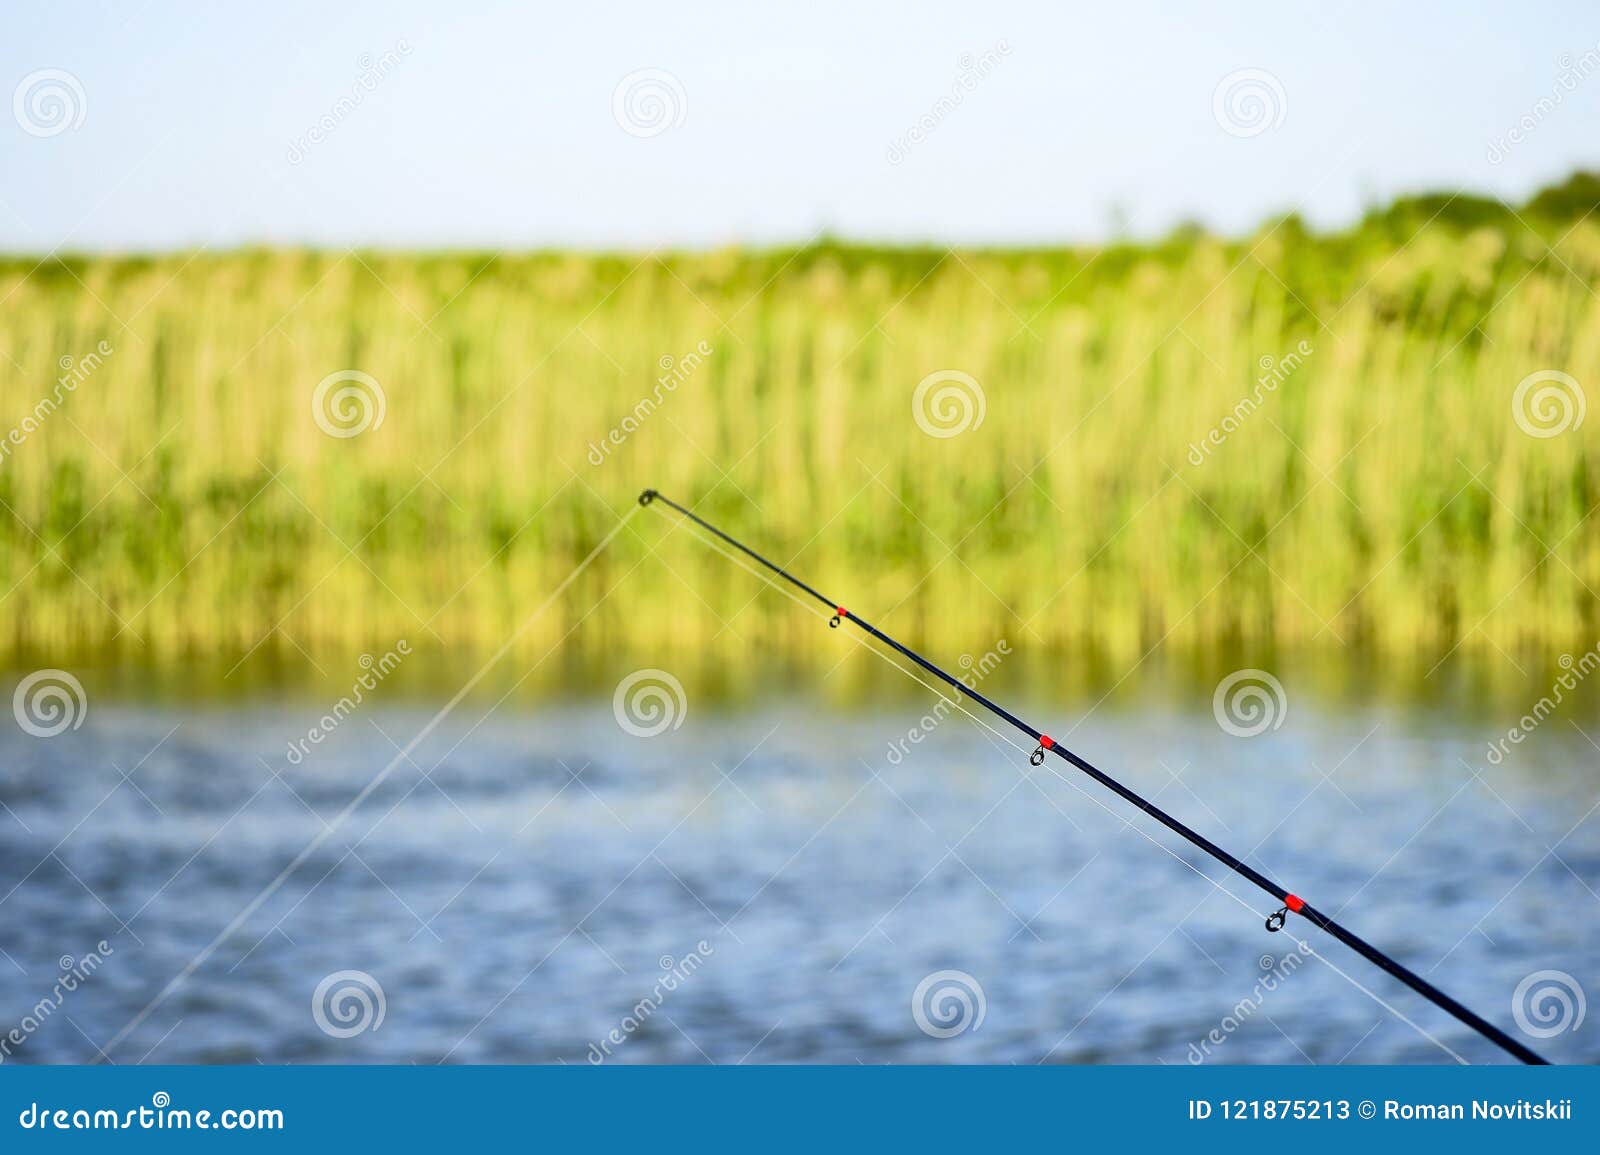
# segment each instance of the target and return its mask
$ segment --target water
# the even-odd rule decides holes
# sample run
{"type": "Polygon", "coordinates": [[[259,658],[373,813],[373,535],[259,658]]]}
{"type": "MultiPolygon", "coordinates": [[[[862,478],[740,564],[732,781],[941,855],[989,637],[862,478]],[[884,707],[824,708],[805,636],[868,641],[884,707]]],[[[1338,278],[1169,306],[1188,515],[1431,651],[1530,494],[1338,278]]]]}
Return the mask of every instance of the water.
{"type": "MultiPolygon", "coordinates": [[[[940,723],[902,759],[888,755],[924,708],[886,704],[856,713],[772,703],[722,711],[695,701],[680,727],[647,739],[622,732],[607,700],[515,711],[469,700],[382,777],[383,768],[434,717],[434,704],[362,708],[296,766],[286,752],[322,709],[290,704],[185,707],[96,701],[83,727],[48,739],[0,730],[0,1034],[17,1025],[7,1062],[86,1062],[106,1048],[115,1062],[984,1062],[1404,1062],[1499,1061],[1500,1053],[1324,936],[1307,936],[1314,956],[1261,926],[1272,903],[1057,762],[1062,780],[959,715],[940,723]],[[919,983],[941,970],[970,976],[969,1012],[946,998],[920,1026],[911,1001],[919,983]],[[62,955],[75,967],[103,940],[109,949],[89,977],[53,1000],[62,955]],[[338,972],[364,972],[369,1004],[313,994],[338,972]],[[939,1038],[941,1005],[965,1030],[939,1038]]],[[[1349,899],[1348,924],[1558,1061],[1600,1060],[1600,1012],[1546,1040],[1519,1033],[1511,1001],[1527,975],[1560,970],[1594,993],[1600,977],[1600,790],[1589,722],[1552,718],[1498,767],[1485,761],[1486,742],[1515,720],[1441,708],[1323,707],[1297,700],[1280,728],[1246,739],[1223,733],[1201,694],[1194,709],[1137,700],[1094,711],[1072,737],[1084,753],[1332,913],[1349,899]]]]}

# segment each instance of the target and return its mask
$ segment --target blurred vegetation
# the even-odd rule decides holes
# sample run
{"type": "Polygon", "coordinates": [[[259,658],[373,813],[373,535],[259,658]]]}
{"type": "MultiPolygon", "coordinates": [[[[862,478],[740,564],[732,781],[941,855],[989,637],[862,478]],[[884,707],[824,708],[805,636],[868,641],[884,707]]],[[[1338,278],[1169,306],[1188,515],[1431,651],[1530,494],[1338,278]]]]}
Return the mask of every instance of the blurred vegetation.
{"type": "MultiPolygon", "coordinates": [[[[1583,173],[1516,206],[1464,195],[1402,199],[1343,231],[1319,236],[1291,216],[1238,240],[1184,228],[1160,243],[1010,251],[891,248],[825,242],[795,250],[600,255],[268,251],[0,260],[0,438],[59,390],[63,358],[114,350],[0,459],[0,661],[85,654],[136,665],[380,652],[400,637],[459,656],[486,653],[511,636],[650,485],[697,507],[891,629],[946,654],[989,649],[1000,636],[1035,652],[1096,653],[1123,667],[1157,645],[1172,653],[1307,646],[1380,655],[1588,647],[1596,642],[1600,536],[1586,516],[1600,499],[1594,418],[1553,438],[1530,437],[1512,418],[1513,391],[1531,372],[1560,369],[1591,390],[1600,382],[1600,178],[1583,173]],[[372,375],[385,393],[383,423],[347,440],[326,435],[312,417],[313,389],[347,367],[372,375]],[[949,439],[929,436],[912,417],[917,383],[944,368],[971,374],[985,394],[983,423],[949,439]],[[1191,450],[1303,340],[1311,351],[1195,466],[1191,450]],[[593,449],[658,392],[661,403],[619,447],[593,449]],[[685,379],[674,390],[656,389],[667,356],[685,379]]],[[[694,654],[734,666],[757,644],[802,661],[833,662],[812,620],[651,510],[641,514],[517,641],[519,657],[694,654]]]]}

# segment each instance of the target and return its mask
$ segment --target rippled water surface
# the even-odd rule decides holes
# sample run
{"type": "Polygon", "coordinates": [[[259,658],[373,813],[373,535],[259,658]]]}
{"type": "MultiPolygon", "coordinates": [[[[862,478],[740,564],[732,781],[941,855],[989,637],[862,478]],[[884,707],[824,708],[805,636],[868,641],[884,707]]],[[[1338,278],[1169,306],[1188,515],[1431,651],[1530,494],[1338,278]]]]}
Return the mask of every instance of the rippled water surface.
{"type": "MultiPolygon", "coordinates": [[[[285,754],[317,712],[294,705],[177,708],[96,703],[82,728],[42,740],[8,726],[0,737],[0,1031],[19,1027],[6,1061],[84,1062],[107,1050],[115,1062],[586,1062],[606,1049],[619,1062],[1173,1062],[1257,1062],[1497,1061],[1499,1053],[1326,937],[1266,933],[1270,902],[1054,759],[1045,769],[958,714],[891,758],[922,707],[844,713],[777,705],[725,711],[695,705],[679,728],[649,739],[622,732],[608,702],[519,712],[465,703],[401,758],[438,706],[364,708],[297,766],[285,754]],[[103,940],[110,951],[76,990],[53,995],[63,960],[75,966],[103,940]],[[370,976],[369,1004],[336,995],[339,971],[370,976]],[[919,1023],[913,993],[940,970],[970,977],[935,979],[919,1023]]],[[[1535,971],[1560,971],[1600,991],[1600,754],[1575,722],[1555,719],[1496,767],[1484,747],[1512,721],[1431,710],[1295,708],[1280,728],[1246,740],[1222,732],[1202,695],[1194,712],[1136,703],[1096,711],[1071,737],[1084,753],[1560,1061],[1600,1060],[1600,1012],[1545,1040],[1514,1027],[1513,992],[1535,971]]]]}

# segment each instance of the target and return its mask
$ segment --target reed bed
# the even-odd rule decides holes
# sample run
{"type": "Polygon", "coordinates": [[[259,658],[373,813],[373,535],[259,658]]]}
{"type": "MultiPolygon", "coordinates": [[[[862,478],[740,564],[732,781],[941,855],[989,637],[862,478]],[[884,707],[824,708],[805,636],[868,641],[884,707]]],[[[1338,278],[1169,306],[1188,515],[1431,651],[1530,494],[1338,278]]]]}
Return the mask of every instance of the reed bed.
{"type": "Polygon", "coordinates": [[[1385,655],[1589,648],[1597,640],[1596,419],[1573,425],[1574,390],[1557,381],[1519,424],[1513,395],[1530,373],[1558,369],[1592,394],[1600,380],[1600,220],[1561,202],[1522,208],[1416,200],[1334,235],[1312,235],[1292,218],[1235,241],[1186,232],[1159,244],[1028,251],[890,250],[822,243],[796,250],[614,255],[242,251],[139,257],[12,258],[0,263],[0,607],[0,662],[88,655],[116,663],[311,661],[410,644],[458,656],[487,654],[510,638],[522,663],[690,654],[735,670],[753,651],[817,661],[816,622],[653,512],[642,513],[531,623],[528,619],[651,485],[691,503],[917,643],[946,654],[987,651],[1000,637],[1036,653],[1094,653],[1123,666],[1156,648],[1175,654],[1291,647],[1385,655]],[[318,382],[348,368],[371,376],[383,393],[383,420],[354,437],[329,436],[312,411],[318,382]],[[933,436],[979,398],[959,380],[920,424],[912,402],[920,381],[953,369],[981,389],[982,420],[954,436],[933,436]]]}

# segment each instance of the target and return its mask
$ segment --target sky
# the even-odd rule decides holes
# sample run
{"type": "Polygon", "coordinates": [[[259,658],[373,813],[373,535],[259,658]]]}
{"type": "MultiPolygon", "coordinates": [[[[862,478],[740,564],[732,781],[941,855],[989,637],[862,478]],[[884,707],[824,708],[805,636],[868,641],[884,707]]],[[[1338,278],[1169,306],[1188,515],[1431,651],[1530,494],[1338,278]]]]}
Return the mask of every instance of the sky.
{"type": "Polygon", "coordinates": [[[1600,11],[1591,4],[1024,4],[582,5],[287,3],[265,5],[59,4],[11,6],[0,42],[0,82],[12,97],[11,117],[0,119],[0,252],[168,250],[243,245],[633,249],[794,243],[825,234],[866,241],[1017,245],[1160,235],[1187,220],[1238,235],[1287,210],[1332,228],[1396,194],[1444,187],[1518,198],[1581,167],[1600,167],[1600,11]]]}

